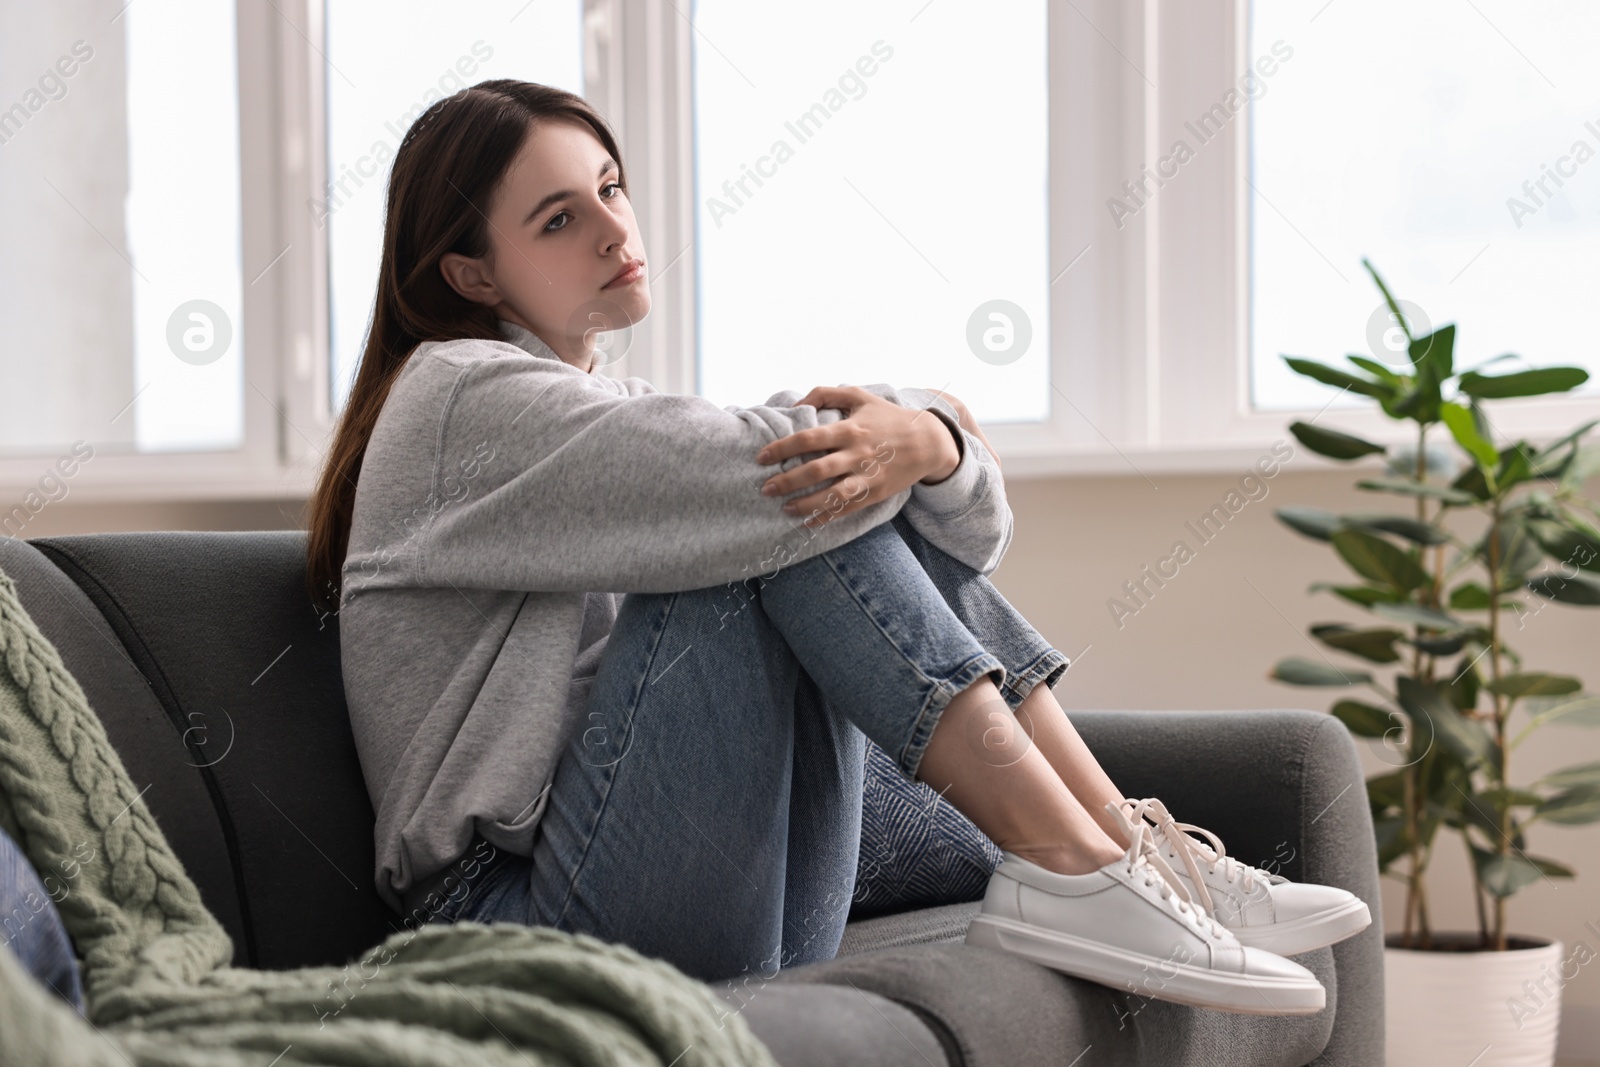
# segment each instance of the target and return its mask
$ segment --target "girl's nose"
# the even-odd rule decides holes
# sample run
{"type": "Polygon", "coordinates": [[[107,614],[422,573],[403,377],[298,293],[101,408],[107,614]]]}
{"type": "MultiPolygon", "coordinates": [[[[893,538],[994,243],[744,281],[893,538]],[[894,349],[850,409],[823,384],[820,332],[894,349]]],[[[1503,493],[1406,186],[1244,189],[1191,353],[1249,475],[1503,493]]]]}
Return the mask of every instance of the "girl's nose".
{"type": "Polygon", "coordinates": [[[608,209],[602,209],[602,217],[605,222],[602,232],[605,243],[602,251],[608,252],[616,246],[625,242],[630,234],[626,219],[608,209]]]}

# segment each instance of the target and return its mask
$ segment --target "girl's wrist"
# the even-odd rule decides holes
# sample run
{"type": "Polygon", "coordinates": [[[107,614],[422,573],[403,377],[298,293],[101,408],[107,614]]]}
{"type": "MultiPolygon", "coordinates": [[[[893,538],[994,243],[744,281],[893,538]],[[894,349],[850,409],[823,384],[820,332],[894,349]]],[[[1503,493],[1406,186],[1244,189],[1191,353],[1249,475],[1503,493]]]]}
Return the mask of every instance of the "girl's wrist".
{"type": "Polygon", "coordinates": [[[964,450],[959,436],[960,430],[935,410],[929,408],[929,413],[935,416],[931,430],[934,434],[932,458],[933,467],[930,474],[921,480],[919,484],[935,485],[953,475],[963,458],[964,450]]]}

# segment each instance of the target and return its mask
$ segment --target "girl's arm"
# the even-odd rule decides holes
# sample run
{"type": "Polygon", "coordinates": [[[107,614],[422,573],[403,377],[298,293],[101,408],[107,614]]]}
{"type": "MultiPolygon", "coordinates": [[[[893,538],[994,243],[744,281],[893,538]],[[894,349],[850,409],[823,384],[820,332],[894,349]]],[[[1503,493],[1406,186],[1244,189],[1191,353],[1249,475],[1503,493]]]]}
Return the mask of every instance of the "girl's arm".
{"type": "MultiPolygon", "coordinates": [[[[774,439],[840,419],[839,411],[803,406],[720,407],[702,397],[660,393],[526,353],[504,342],[470,339],[418,350],[390,393],[363,461],[344,573],[350,589],[421,586],[559,591],[663,592],[702,588],[751,578],[826,551],[891,518],[913,495],[910,488],[813,528],[780,510],[784,498],[763,496],[759,487],[777,468],[756,463],[755,453],[774,439]]],[[[912,461],[894,476],[924,478],[935,468],[912,461]]],[[[809,454],[787,459],[785,469],[812,458],[809,454]]],[[[959,471],[931,491],[964,477],[959,471]]]]}

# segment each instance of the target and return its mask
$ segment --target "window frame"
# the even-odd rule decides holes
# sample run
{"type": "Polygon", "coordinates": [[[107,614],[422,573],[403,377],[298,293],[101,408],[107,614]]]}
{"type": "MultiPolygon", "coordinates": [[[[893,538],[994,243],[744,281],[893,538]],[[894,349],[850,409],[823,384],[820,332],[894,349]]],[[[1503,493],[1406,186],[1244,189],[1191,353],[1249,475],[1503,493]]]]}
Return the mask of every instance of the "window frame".
{"type": "MultiPolygon", "coordinates": [[[[1250,108],[1246,106],[1182,172],[1119,228],[1106,207],[1107,198],[1165,152],[1185,116],[1205,110],[1244,70],[1249,0],[1230,0],[1218,11],[1149,1],[1082,0],[1049,9],[1050,414],[1044,422],[985,425],[1010,477],[1240,471],[1288,434],[1289,421],[1322,417],[1314,409],[1255,412],[1249,407],[1249,213],[1260,201],[1247,184],[1250,108]],[[1105,106],[1072,107],[1087,98],[1105,106]]],[[[93,501],[296,498],[310,494],[332,434],[327,240],[304,205],[321,193],[327,166],[323,0],[260,5],[237,0],[244,269],[244,435],[241,449],[225,452],[98,454],[68,481],[68,495],[93,501]]],[[[610,120],[621,144],[652,275],[653,314],[634,328],[628,352],[605,373],[643,376],[664,392],[695,392],[698,372],[692,74],[693,8],[642,0],[584,0],[584,94],[610,120]]],[[[1600,397],[1525,399],[1495,405],[1498,432],[1547,442],[1583,418],[1600,416],[1600,397]]],[[[0,500],[20,503],[57,459],[44,452],[0,458],[0,500]]],[[[1410,442],[1409,430],[1366,408],[1326,409],[1331,424],[1383,443],[1410,442]]],[[[1308,467],[1333,463],[1298,449],[1308,467]]]]}

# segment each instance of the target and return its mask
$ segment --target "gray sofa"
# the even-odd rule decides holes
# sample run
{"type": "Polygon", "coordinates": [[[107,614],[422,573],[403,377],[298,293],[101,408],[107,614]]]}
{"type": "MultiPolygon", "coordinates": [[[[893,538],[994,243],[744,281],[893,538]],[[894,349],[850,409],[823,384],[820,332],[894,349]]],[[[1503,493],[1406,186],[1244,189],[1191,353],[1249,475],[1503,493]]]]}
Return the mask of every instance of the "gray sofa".
{"type": "MultiPolygon", "coordinates": [[[[22,600],[82,685],[152,811],[236,947],[236,964],[263,968],[344,963],[401,926],[373,890],[373,817],[346,719],[335,615],[318,616],[302,593],[303,533],[148,532],[0,541],[0,567],[16,581],[22,600]]],[[[934,1067],[1075,1067],[1221,1065],[1376,1067],[1383,1062],[1382,924],[1371,822],[1354,744],[1338,722],[1308,710],[1240,712],[1073,712],[1072,719],[1108,771],[1131,796],[1158,795],[1182,818],[1218,832],[1234,855],[1292,878],[1346,887],[1369,902],[1375,923],[1357,938],[1298,957],[1327,985],[1329,1006],[1317,1015],[1278,1019],[1187,1008],[1071,978],[998,951],[962,944],[976,901],[852,922],[837,958],[725,984],[718,992],[787,1067],[834,1064],[934,1067]]]]}

